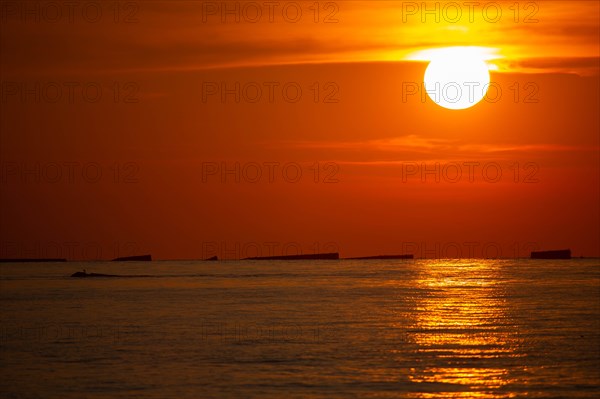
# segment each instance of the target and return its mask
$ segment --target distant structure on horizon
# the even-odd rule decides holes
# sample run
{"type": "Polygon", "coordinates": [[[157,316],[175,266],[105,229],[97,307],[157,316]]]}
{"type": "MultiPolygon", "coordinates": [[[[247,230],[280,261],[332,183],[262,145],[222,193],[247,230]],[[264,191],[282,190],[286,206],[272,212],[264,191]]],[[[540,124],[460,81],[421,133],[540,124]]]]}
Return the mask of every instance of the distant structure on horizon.
{"type": "Polygon", "coordinates": [[[531,259],[571,259],[571,249],[565,249],[563,250],[557,250],[539,251],[535,251],[531,252],[531,259]]]}
{"type": "Polygon", "coordinates": [[[383,255],[371,256],[361,257],[345,258],[343,259],[352,260],[382,260],[403,259],[414,259],[414,255],[412,254],[404,254],[400,255],[383,255]]]}
{"type": "Polygon", "coordinates": [[[252,257],[241,259],[244,260],[335,260],[339,259],[339,253],[326,253],[310,254],[292,255],[278,256],[256,257],[252,257]]]}
{"type": "Polygon", "coordinates": [[[146,255],[131,256],[123,257],[119,257],[112,260],[113,262],[120,261],[150,261],[152,260],[151,255],[146,255]]]}

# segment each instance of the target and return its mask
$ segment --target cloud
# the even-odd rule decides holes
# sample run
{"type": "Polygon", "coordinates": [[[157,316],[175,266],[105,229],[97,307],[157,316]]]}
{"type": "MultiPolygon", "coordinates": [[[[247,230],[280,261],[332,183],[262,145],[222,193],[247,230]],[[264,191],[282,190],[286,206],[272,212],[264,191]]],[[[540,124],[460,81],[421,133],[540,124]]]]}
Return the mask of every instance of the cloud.
{"type": "Polygon", "coordinates": [[[514,63],[512,67],[521,71],[532,72],[540,72],[547,71],[569,73],[579,73],[585,75],[595,74],[600,68],[600,57],[580,57],[566,58],[552,57],[550,58],[533,58],[520,60],[514,63]]]}
{"type": "Polygon", "coordinates": [[[225,24],[220,13],[206,15],[203,5],[209,3],[234,9],[239,2],[211,2],[154,1],[137,3],[140,8],[133,23],[114,23],[108,5],[104,11],[105,18],[97,24],[83,21],[51,23],[25,21],[18,15],[3,15],[0,43],[3,50],[3,72],[38,72],[41,64],[47,72],[70,72],[169,71],[285,64],[382,61],[402,61],[417,50],[448,46],[481,46],[499,48],[508,72],[528,70],[550,72],[589,72],[598,70],[599,34],[598,10],[600,6],[595,2],[556,1],[540,3],[535,15],[536,23],[525,23],[525,17],[532,12],[525,9],[516,17],[506,5],[501,21],[492,23],[482,18],[481,9],[476,9],[473,23],[465,17],[456,23],[429,17],[424,24],[420,14],[406,16],[406,2],[383,1],[330,2],[333,8],[325,8],[315,15],[314,2],[301,2],[302,16],[298,22],[289,22],[278,9],[271,22],[264,9],[259,23],[251,23],[243,18],[237,23],[235,15],[225,14],[225,24]],[[334,23],[324,23],[330,14],[334,23]]]}
{"type": "Polygon", "coordinates": [[[462,141],[436,138],[426,138],[414,135],[407,135],[392,138],[361,141],[310,141],[280,142],[276,146],[287,148],[334,151],[337,157],[336,162],[352,164],[371,164],[376,165],[391,164],[399,164],[408,160],[415,161],[447,161],[467,158],[472,159],[496,159],[509,158],[516,153],[523,153],[530,157],[536,154],[553,153],[598,152],[600,147],[588,146],[572,146],[544,143],[525,145],[466,143],[462,141]]]}

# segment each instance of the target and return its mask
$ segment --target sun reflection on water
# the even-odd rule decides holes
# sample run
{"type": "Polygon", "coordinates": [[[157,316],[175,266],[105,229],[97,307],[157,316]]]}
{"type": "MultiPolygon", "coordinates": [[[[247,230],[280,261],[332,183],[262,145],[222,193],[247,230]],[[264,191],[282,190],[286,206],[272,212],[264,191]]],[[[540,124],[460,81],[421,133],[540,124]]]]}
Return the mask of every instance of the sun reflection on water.
{"type": "Polygon", "coordinates": [[[501,365],[501,359],[522,356],[516,351],[517,341],[511,334],[510,324],[502,291],[499,260],[446,260],[423,263],[417,283],[420,288],[429,292],[417,306],[416,317],[410,331],[411,340],[415,344],[419,360],[418,366],[411,369],[410,380],[421,385],[431,385],[436,387],[435,392],[414,394],[410,397],[427,398],[502,398],[513,397],[508,393],[503,393],[501,387],[511,383],[509,371],[501,365]]]}

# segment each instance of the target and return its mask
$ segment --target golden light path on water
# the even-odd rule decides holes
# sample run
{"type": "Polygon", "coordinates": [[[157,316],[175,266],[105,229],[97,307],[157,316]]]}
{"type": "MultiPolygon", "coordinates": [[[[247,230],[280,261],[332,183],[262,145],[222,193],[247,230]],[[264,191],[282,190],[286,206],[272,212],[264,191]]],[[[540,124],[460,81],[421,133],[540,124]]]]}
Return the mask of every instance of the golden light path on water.
{"type": "Polygon", "coordinates": [[[233,261],[229,262],[169,261],[140,264],[105,262],[10,265],[0,267],[0,356],[0,397],[28,397],[95,398],[132,397],[169,398],[175,386],[179,397],[193,399],[200,397],[323,398],[340,397],[436,399],[449,398],[479,398],[596,399],[600,390],[598,368],[600,333],[600,265],[597,259],[575,259],[568,261],[519,259],[489,260],[417,260],[276,262],[233,261]],[[68,273],[85,268],[94,272],[130,275],[146,274],[152,277],[73,280],[68,273]]]}
{"type": "Polygon", "coordinates": [[[408,397],[429,398],[503,398],[514,397],[514,394],[501,394],[498,389],[512,382],[507,369],[498,363],[498,367],[488,367],[497,359],[524,356],[518,353],[518,339],[510,331],[507,323],[506,304],[499,284],[502,280],[498,260],[451,260],[430,262],[423,265],[420,276],[416,279],[416,285],[421,288],[431,290],[431,295],[425,296],[423,300],[417,304],[416,315],[411,335],[423,359],[436,359],[435,364],[424,364],[411,369],[410,380],[415,383],[444,384],[448,387],[455,387],[457,392],[437,392],[413,394],[408,397]],[[471,391],[464,391],[468,387],[471,391]]]}

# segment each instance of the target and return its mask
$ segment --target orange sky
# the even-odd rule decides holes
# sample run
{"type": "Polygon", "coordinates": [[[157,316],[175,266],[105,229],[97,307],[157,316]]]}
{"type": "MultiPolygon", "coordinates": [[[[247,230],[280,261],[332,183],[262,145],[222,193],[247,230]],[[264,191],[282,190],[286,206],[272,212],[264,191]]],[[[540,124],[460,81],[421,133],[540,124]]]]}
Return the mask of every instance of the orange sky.
{"type": "Polygon", "coordinates": [[[512,2],[484,2],[472,9],[460,1],[462,18],[457,18],[449,2],[427,3],[428,15],[418,2],[370,1],[321,2],[318,17],[313,2],[280,2],[270,21],[269,8],[261,2],[228,2],[224,23],[220,2],[141,1],[122,4],[118,14],[105,2],[97,15],[85,2],[71,11],[50,9],[50,2],[2,2],[1,16],[1,206],[1,257],[62,255],[71,258],[108,258],[133,252],[150,252],[157,258],[237,257],[288,253],[338,249],[343,257],[411,251],[417,256],[439,257],[470,254],[494,256],[498,247],[502,256],[527,255],[530,249],[572,248],[575,255],[600,256],[599,99],[599,5],[593,1],[520,2],[517,16],[512,2]],[[441,108],[419,93],[407,96],[407,86],[421,83],[427,62],[418,51],[449,46],[475,46],[491,49],[492,80],[503,93],[460,112],[441,108]],[[262,18],[252,23],[254,6],[262,5],[262,18]],[[240,100],[220,90],[235,88],[238,83],[240,100]],[[303,13],[292,23],[298,7],[303,13]],[[295,103],[297,87],[303,92],[295,103]],[[257,169],[263,175],[254,183],[257,169]]]}

